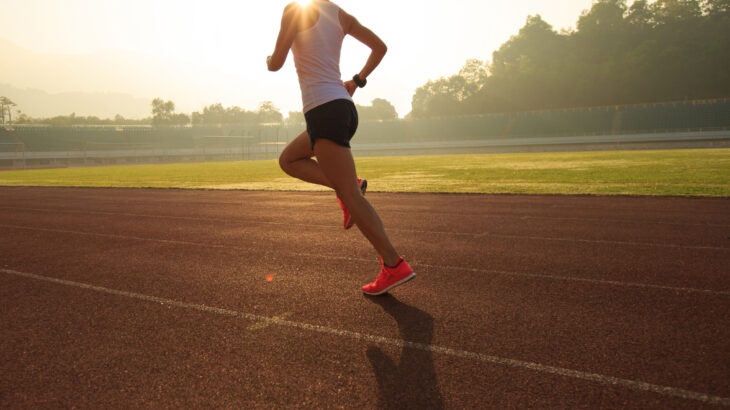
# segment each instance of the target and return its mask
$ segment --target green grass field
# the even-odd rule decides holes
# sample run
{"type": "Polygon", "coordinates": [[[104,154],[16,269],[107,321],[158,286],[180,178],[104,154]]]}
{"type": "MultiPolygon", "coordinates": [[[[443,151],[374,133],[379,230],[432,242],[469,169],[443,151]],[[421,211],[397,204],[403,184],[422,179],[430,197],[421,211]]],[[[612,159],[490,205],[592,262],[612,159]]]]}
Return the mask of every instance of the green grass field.
{"type": "MultiPolygon", "coordinates": [[[[617,151],[553,153],[448,155],[438,156],[367,157],[357,159],[358,173],[370,181],[369,189],[373,191],[400,192],[564,194],[640,195],[708,196],[730,197],[730,149],[694,149],[689,150],[617,151]]],[[[276,161],[262,161],[119,166],[41,170],[0,171],[0,185],[11,186],[135,187],[210,189],[281,190],[319,190],[316,186],[290,178],[280,170],[276,161]]]]}

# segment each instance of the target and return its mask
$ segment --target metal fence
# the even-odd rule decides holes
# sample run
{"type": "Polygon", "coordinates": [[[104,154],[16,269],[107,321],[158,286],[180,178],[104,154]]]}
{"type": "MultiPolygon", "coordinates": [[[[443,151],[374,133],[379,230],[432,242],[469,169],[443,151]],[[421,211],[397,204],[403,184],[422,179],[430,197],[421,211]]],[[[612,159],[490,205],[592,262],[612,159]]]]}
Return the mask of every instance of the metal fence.
{"type": "MultiPolygon", "coordinates": [[[[521,150],[579,149],[620,147],[693,146],[726,146],[728,137],[724,130],[730,130],[730,99],[694,101],[647,105],[639,105],[495,114],[449,118],[361,122],[353,143],[353,150],[360,155],[381,155],[472,152],[503,152],[521,150]]],[[[183,127],[119,126],[88,126],[60,127],[29,125],[0,128],[0,168],[72,166],[167,162],[275,159],[285,145],[305,129],[304,123],[183,127]]]]}

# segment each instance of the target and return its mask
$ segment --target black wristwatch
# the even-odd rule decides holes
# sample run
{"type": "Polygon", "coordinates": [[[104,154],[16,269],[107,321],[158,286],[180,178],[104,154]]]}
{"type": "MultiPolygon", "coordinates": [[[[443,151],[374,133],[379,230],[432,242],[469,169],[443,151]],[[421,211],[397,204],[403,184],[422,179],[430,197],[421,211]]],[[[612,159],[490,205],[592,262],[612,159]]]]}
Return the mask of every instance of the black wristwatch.
{"type": "Polygon", "coordinates": [[[367,80],[361,79],[360,78],[358,74],[355,74],[352,79],[359,88],[362,88],[366,86],[367,82],[367,80]]]}

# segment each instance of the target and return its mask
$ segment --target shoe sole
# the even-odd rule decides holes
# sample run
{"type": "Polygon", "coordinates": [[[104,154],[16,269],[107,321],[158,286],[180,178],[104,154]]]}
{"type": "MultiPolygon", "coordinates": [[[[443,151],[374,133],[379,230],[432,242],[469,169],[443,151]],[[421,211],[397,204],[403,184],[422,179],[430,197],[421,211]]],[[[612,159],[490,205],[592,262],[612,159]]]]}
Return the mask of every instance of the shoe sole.
{"type": "Polygon", "coordinates": [[[395,283],[382,291],[381,291],[377,293],[370,293],[363,291],[366,295],[374,296],[378,296],[386,293],[390,290],[407,282],[415,277],[416,275],[417,274],[413,273],[412,274],[398,282],[395,283]]]}
{"type": "MultiPolygon", "coordinates": [[[[362,184],[360,188],[363,195],[365,195],[367,188],[367,181],[368,180],[364,179],[362,180],[362,184]]],[[[345,230],[348,230],[354,226],[354,222],[352,222],[351,217],[349,222],[348,220],[348,224],[345,226],[345,230]]]]}

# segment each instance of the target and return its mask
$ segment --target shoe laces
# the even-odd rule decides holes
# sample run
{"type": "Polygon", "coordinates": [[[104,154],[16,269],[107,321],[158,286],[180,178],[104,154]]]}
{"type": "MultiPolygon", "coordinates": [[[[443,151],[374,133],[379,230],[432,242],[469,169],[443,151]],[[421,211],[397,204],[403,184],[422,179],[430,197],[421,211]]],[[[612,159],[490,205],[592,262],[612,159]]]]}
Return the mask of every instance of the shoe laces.
{"type": "Polygon", "coordinates": [[[380,273],[377,278],[376,281],[388,281],[392,275],[392,272],[383,265],[381,269],[380,273]]]}

